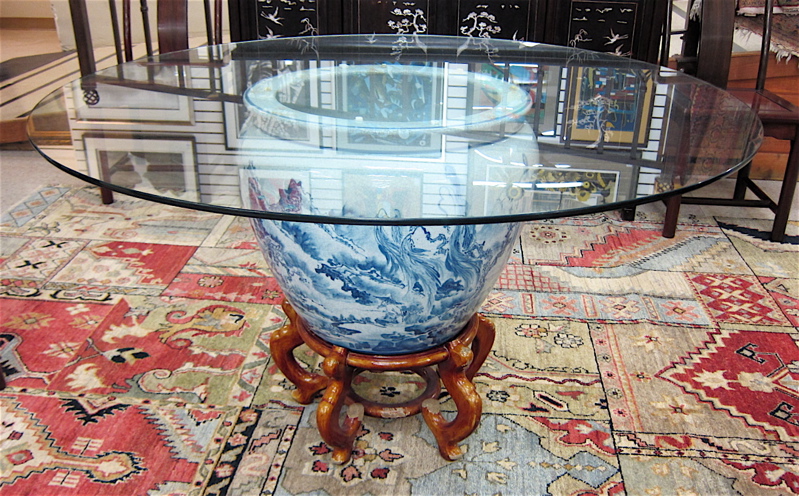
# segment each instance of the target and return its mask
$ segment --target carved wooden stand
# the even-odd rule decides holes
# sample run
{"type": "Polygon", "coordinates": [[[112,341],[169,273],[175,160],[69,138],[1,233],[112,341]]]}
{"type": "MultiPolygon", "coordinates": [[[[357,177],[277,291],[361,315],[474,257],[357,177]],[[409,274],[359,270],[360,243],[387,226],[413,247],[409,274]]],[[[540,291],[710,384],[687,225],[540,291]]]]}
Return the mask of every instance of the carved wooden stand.
{"type": "Polygon", "coordinates": [[[493,324],[476,313],[459,336],[447,343],[423,352],[393,356],[356,353],[326,342],[310,332],[288,302],[282,305],[290,321],[286,325],[272,334],[270,348],[276,364],[283,373],[297,388],[293,397],[302,404],[309,404],[316,393],[325,389],[317,414],[317,422],[320,433],[325,442],[333,448],[333,462],[344,463],[348,461],[364,414],[381,418],[400,418],[420,413],[436,438],[441,455],[448,460],[454,460],[464,455],[457,443],[470,435],[478,425],[482,410],[482,403],[472,380],[487,357],[493,344],[495,333],[493,324]],[[403,403],[387,405],[372,402],[361,397],[351,389],[351,379],[363,370],[370,371],[412,371],[426,380],[426,389],[420,396],[403,403]],[[323,375],[309,372],[300,366],[293,355],[293,350],[304,343],[325,358],[322,365],[323,375]],[[441,379],[457,407],[457,416],[451,421],[447,421],[440,412],[438,399],[441,379]],[[340,423],[341,408],[349,404],[345,419],[340,423]],[[436,373],[432,365],[438,365],[436,373]]]}

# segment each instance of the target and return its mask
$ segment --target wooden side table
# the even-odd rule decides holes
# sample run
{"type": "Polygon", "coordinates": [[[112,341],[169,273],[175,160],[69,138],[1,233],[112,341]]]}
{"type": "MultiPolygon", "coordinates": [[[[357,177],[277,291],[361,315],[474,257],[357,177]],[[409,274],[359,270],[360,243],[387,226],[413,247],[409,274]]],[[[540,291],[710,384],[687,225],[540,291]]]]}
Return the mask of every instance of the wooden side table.
{"type": "Polygon", "coordinates": [[[285,326],[273,333],[270,343],[271,353],[279,369],[298,388],[293,394],[295,399],[302,404],[309,404],[316,393],[324,389],[323,397],[317,411],[317,424],[322,438],[333,450],[333,462],[344,463],[348,461],[364,414],[381,418],[400,418],[420,413],[437,440],[441,456],[448,460],[455,460],[464,454],[457,443],[470,435],[478,426],[482,410],[482,402],[472,380],[490,352],[495,336],[494,324],[476,313],[461,333],[453,340],[425,351],[404,355],[373,355],[348,351],[344,348],[324,341],[310,331],[288,302],[284,302],[283,308],[289,320],[285,326]],[[364,371],[382,372],[397,371],[410,371],[425,379],[426,388],[419,396],[403,403],[383,404],[370,401],[357,394],[351,387],[352,378],[364,371]],[[322,368],[324,375],[309,372],[300,366],[293,354],[293,350],[304,343],[324,358],[322,368]],[[457,407],[457,416],[448,422],[441,413],[438,398],[442,381],[457,407]],[[345,420],[339,421],[342,407],[349,404],[345,420]]]}

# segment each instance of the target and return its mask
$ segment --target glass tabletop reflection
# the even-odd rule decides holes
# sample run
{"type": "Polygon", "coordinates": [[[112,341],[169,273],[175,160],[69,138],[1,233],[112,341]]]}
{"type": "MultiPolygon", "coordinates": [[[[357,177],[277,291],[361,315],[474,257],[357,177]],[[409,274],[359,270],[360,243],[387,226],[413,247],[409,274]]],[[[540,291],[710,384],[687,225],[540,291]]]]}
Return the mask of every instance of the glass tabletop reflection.
{"type": "Polygon", "coordinates": [[[198,48],[110,67],[71,83],[48,96],[32,112],[28,125],[32,143],[50,163],[89,182],[125,194],[167,204],[239,216],[321,223],[384,225],[432,225],[512,222],[574,215],[633,206],[699,188],[747,164],[762,142],[762,128],[755,114],[743,103],[718,88],[669,69],[612,55],[521,41],[436,36],[350,35],[275,39],[198,48]],[[52,137],[67,137],[68,146],[52,137]]]}

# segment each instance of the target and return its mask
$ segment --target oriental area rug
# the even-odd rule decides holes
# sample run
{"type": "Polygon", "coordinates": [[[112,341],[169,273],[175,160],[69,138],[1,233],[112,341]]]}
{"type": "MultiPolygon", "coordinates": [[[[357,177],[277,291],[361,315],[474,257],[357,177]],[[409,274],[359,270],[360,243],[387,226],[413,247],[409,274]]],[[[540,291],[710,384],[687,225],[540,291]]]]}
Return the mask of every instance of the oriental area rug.
{"type": "MultiPolygon", "coordinates": [[[[496,344],[474,380],[484,403],[480,427],[462,443],[466,455],[454,462],[443,461],[422,416],[386,420],[366,417],[350,462],[336,466],[314,423],[318,400],[304,407],[291,398],[293,388],[270,359],[269,336],[284,324],[283,296],[255,243],[247,220],[162,206],[118,195],[113,205],[101,205],[98,189],[50,186],[3,215],[0,251],[0,356],[8,385],[0,394],[0,493],[4,495],[464,495],[786,495],[799,493],[799,242],[796,223],[790,224],[788,242],[779,245],[762,240],[770,223],[751,219],[685,217],[674,239],[663,239],[657,210],[639,212],[635,222],[622,222],[616,212],[525,224],[511,259],[481,311],[497,328],[496,344]]],[[[360,393],[389,402],[420,388],[418,375],[362,374],[355,381],[360,393]]],[[[297,350],[298,359],[315,368],[319,359],[304,346],[297,350]]],[[[445,391],[439,397],[443,411],[453,408],[445,391]]]]}

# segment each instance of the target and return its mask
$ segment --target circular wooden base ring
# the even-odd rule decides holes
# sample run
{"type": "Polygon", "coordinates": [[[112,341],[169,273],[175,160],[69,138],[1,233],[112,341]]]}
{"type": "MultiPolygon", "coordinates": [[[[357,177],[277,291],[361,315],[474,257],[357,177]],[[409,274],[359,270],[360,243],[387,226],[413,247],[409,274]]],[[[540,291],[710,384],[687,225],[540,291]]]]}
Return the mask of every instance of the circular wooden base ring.
{"type": "MultiPolygon", "coordinates": [[[[363,405],[365,413],[369,416],[387,419],[394,418],[400,418],[415,415],[421,412],[421,406],[424,401],[431,399],[437,399],[441,391],[440,381],[437,372],[428,367],[408,369],[423,378],[426,382],[426,388],[421,394],[414,398],[405,402],[393,404],[380,403],[365,399],[354,391],[350,390],[348,397],[348,403],[358,403],[363,405]]],[[[358,370],[359,373],[366,370],[358,370]]]]}
{"type": "MultiPolygon", "coordinates": [[[[447,347],[443,344],[420,352],[396,355],[374,355],[358,352],[348,351],[346,360],[348,365],[361,369],[373,371],[399,371],[434,365],[444,361],[448,355],[447,347]]],[[[322,356],[328,356],[335,345],[329,343],[309,329],[301,318],[292,310],[286,312],[291,314],[290,320],[302,338],[303,342],[315,352],[322,356]]],[[[468,322],[466,326],[454,340],[469,346],[477,334],[480,324],[480,318],[475,314],[468,322]]]]}

